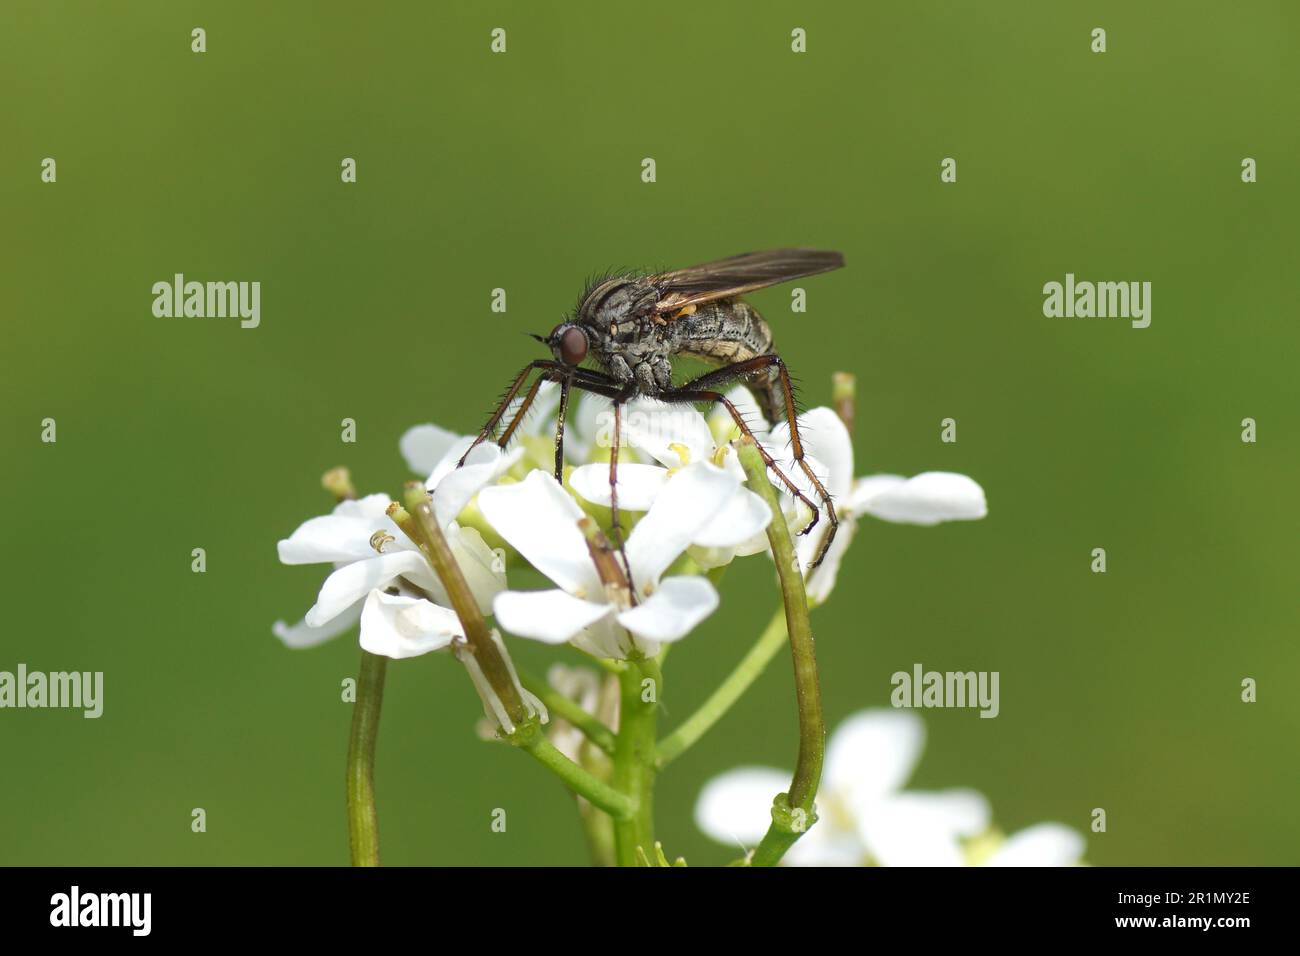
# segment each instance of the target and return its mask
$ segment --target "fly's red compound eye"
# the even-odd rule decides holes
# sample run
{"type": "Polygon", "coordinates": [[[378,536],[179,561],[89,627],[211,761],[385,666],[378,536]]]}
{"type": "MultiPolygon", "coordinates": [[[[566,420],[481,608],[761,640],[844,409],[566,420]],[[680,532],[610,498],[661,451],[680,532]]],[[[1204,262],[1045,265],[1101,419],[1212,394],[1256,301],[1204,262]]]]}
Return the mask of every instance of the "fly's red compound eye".
{"type": "Polygon", "coordinates": [[[589,346],[585,333],[577,327],[571,326],[562,333],[559,342],[559,357],[566,365],[577,366],[586,358],[589,346]]]}

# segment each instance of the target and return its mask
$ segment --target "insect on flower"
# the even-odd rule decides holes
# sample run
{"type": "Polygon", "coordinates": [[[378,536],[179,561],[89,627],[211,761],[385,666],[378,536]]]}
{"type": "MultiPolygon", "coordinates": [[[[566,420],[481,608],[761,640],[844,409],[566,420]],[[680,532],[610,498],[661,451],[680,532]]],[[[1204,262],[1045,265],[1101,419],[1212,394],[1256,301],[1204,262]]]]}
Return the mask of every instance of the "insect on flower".
{"type": "MultiPolygon", "coordinates": [[[[741,413],[720,389],[735,381],[747,386],[770,421],[788,422],[792,455],[826,510],[829,528],[811,568],[820,564],[832,542],[838,522],[830,495],[804,458],[789,372],[773,345],[773,335],[766,321],[740,296],[776,284],[837,269],[844,265],[840,252],[799,249],[780,249],[741,255],[684,269],[651,275],[625,273],[600,280],[585,291],[572,318],[556,326],[548,336],[533,335],[552,350],[553,359],[536,359],[519,372],[469,449],[492,438],[505,448],[545,380],[560,383],[560,397],[555,446],[555,475],[562,480],[564,425],[570,391],[575,388],[609,398],[613,404],[613,428],[609,469],[612,521],[621,551],[622,539],[615,483],[618,463],[622,405],[641,396],[669,403],[722,404],[744,436],[754,437],[741,413]],[[691,357],[715,368],[678,386],[673,383],[673,358],[691,357]],[[529,377],[537,374],[508,423],[503,421],[529,377]]],[[[801,534],[808,534],[818,522],[819,510],[759,443],[765,464],[784,486],[813,512],[801,534]]]]}

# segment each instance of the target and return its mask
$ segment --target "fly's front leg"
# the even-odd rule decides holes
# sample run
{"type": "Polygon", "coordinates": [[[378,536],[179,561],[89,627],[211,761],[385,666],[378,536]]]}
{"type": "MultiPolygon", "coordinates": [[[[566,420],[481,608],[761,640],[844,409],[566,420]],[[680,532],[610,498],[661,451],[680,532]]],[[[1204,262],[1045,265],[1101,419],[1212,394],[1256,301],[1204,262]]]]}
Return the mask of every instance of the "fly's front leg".
{"type": "Polygon", "coordinates": [[[551,378],[548,374],[543,374],[535,379],[512,418],[506,429],[497,441],[498,446],[503,449],[507,446],[515,431],[525,418],[543,383],[551,378]]]}
{"type": "MultiPolygon", "coordinates": [[[[552,360],[534,360],[517,375],[499,403],[496,409],[457,463],[458,468],[464,465],[470,453],[493,434],[531,372],[540,369],[545,371],[533,383],[497,444],[503,448],[507,445],[532,404],[543,382],[548,381],[566,382],[602,394],[611,394],[616,385],[606,376],[598,372],[586,369],[574,369],[552,360]]],[[[560,414],[560,428],[562,432],[564,413],[563,407],[560,414]]],[[[567,400],[567,395],[562,393],[562,400],[567,400]]],[[[562,444],[562,433],[557,438],[562,444]]]]}
{"type": "Polygon", "coordinates": [[[571,387],[571,380],[567,378],[561,381],[561,391],[557,419],[555,442],[555,478],[558,483],[563,484],[564,442],[565,422],[571,387]]]}
{"type": "MultiPolygon", "coordinates": [[[[493,434],[529,375],[536,368],[553,366],[558,363],[542,360],[535,360],[520,371],[504,394],[497,407],[457,463],[457,468],[463,466],[473,450],[493,434]]],[[[530,403],[540,385],[540,378],[531,388],[525,406],[530,403]]],[[[514,421],[518,421],[520,416],[516,415],[514,421]]],[[[511,434],[514,426],[512,421],[511,434]]]]}

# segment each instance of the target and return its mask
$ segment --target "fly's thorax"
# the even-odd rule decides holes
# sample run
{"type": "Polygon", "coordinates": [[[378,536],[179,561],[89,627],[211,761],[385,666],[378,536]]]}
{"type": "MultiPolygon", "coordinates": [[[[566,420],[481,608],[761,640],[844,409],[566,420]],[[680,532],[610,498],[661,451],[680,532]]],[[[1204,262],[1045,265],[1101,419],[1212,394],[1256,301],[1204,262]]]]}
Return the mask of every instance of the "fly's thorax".
{"type": "Polygon", "coordinates": [[[651,319],[637,320],[626,319],[610,323],[604,331],[592,328],[589,333],[595,344],[595,356],[602,367],[615,378],[626,383],[639,382],[641,393],[650,394],[670,383],[673,342],[671,326],[655,322],[651,319]]]}
{"type": "Polygon", "coordinates": [[[649,317],[657,300],[657,294],[654,289],[642,280],[624,276],[608,279],[595,286],[584,296],[578,310],[577,321],[604,333],[614,326],[649,317]]]}

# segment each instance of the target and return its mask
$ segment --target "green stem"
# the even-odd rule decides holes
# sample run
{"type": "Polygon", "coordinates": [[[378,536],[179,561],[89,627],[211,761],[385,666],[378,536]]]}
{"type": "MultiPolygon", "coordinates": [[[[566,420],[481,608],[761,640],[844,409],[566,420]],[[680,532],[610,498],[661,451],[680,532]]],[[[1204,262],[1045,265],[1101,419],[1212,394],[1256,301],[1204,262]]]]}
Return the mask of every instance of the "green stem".
{"type": "Polygon", "coordinates": [[[825,732],[814,646],[802,573],[796,560],[792,540],[775,491],[768,479],[758,447],[750,438],[740,442],[739,457],[747,476],[749,488],[767,501],[774,517],[767,530],[781,586],[790,646],[793,660],[799,725],[799,753],[788,794],[778,794],[772,810],[773,823],[752,857],[752,865],[773,866],[816,819],[814,801],[820,781],[825,747],[825,732]]]}
{"type": "Polygon", "coordinates": [[[579,809],[581,824],[588,843],[592,864],[597,867],[613,867],[616,863],[612,818],[590,805],[582,805],[579,809]]]}
{"type": "Polygon", "coordinates": [[[443,586],[464,629],[467,645],[484,677],[500,701],[513,724],[517,727],[529,720],[530,715],[516,685],[509,665],[493,640],[484,618],[433,512],[429,495],[421,483],[409,483],[405,495],[406,509],[390,509],[390,515],[417,545],[429,561],[443,586]]]}
{"type": "Polygon", "coordinates": [[[550,713],[563,719],[579,730],[589,740],[606,753],[612,753],[615,745],[614,733],[605,724],[582,708],[580,704],[558,692],[545,681],[521,669],[517,668],[521,683],[529,691],[542,700],[550,713]]]}
{"type": "Polygon", "coordinates": [[[379,866],[378,828],[374,789],[375,752],[382,704],[387,658],[362,651],[349,744],[346,775],[350,854],[353,866],[379,866]]]}
{"type": "Polygon", "coordinates": [[[629,820],[616,820],[614,827],[616,863],[620,866],[638,866],[637,848],[648,850],[654,843],[653,808],[653,790],[655,774],[655,741],[659,698],[662,692],[662,676],[657,662],[647,659],[635,662],[619,675],[620,689],[620,705],[619,728],[615,744],[612,782],[615,788],[633,798],[638,804],[636,815],[629,820]],[[645,699],[645,680],[653,682],[649,701],[645,699]]]}
{"type": "Polygon", "coordinates": [[[779,607],[759,638],[734,669],[695,712],[659,743],[656,765],[661,769],[692,746],[720,720],[758,678],[776,654],[786,645],[787,629],[784,609],[779,607]]]}
{"type": "Polygon", "coordinates": [[[568,788],[611,816],[618,823],[635,819],[638,811],[637,800],[598,779],[582,767],[568,758],[552,744],[534,722],[511,738],[512,743],[529,753],[548,769],[555,773],[568,788]]]}

